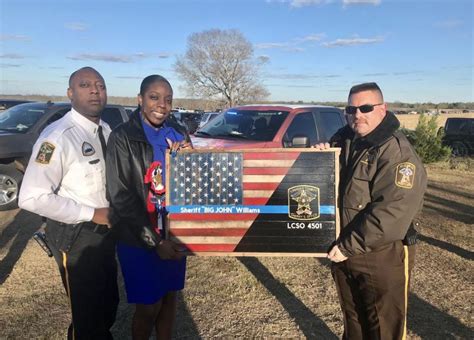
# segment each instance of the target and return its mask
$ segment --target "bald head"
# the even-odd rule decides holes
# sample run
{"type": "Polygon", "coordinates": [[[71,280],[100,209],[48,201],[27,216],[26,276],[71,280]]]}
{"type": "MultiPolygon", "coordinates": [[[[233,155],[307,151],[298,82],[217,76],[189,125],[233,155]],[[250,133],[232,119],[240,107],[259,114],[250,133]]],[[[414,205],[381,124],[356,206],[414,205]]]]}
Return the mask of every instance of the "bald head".
{"type": "Polygon", "coordinates": [[[96,73],[104,82],[105,85],[105,82],[103,78],[99,72],[93,68],[88,66],[84,67],[83,67],[75,71],[70,75],[69,80],[69,87],[71,87],[74,79],[77,75],[84,71],[87,71],[96,73]]]}
{"type": "Polygon", "coordinates": [[[98,123],[100,119],[100,116],[107,102],[107,95],[105,81],[98,71],[91,67],[84,67],[72,73],[69,80],[69,87],[67,91],[68,96],[71,101],[72,107],[78,112],[87,118],[98,123]]]}

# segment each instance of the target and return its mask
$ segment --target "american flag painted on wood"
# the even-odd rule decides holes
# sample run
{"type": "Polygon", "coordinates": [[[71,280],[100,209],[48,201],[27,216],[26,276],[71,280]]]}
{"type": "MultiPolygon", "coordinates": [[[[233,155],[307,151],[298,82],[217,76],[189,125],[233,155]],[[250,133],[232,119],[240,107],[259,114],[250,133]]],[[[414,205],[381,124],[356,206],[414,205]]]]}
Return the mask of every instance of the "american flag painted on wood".
{"type": "Polygon", "coordinates": [[[338,231],[336,207],[337,163],[339,149],[331,149],[322,152],[309,149],[275,149],[222,151],[224,150],[194,150],[180,153],[167,159],[167,205],[169,224],[168,233],[171,239],[186,246],[190,254],[219,255],[294,255],[323,256],[336,237],[338,231]]]}

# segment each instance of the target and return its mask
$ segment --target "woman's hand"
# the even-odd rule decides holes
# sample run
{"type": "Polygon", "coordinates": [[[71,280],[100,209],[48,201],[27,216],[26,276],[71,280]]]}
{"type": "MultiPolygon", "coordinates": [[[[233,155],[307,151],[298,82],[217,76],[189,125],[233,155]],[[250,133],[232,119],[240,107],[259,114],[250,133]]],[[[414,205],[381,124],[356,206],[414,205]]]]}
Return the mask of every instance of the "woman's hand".
{"type": "Polygon", "coordinates": [[[179,150],[184,149],[193,149],[193,147],[191,143],[186,141],[172,142],[170,139],[166,138],[166,140],[169,146],[170,152],[171,155],[176,154],[179,150]]]}
{"type": "Polygon", "coordinates": [[[182,252],[182,246],[179,245],[169,240],[161,240],[158,245],[157,244],[156,250],[158,254],[161,259],[166,260],[172,259],[173,260],[178,260],[185,256],[182,252]]]}

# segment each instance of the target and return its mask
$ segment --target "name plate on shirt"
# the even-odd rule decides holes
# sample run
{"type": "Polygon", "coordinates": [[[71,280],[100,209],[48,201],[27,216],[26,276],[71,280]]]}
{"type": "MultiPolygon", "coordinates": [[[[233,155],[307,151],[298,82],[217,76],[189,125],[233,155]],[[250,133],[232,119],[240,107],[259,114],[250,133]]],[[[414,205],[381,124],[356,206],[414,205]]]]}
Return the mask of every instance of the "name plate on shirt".
{"type": "Polygon", "coordinates": [[[324,257],[339,233],[339,219],[337,206],[338,166],[339,149],[334,148],[322,151],[316,151],[312,149],[260,149],[230,150],[204,149],[180,151],[176,156],[166,156],[167,176],[166,205],[169,213],[167,231],[169,238],[185,247],[189,255],[248,256],[303,256],[324,257]]]}

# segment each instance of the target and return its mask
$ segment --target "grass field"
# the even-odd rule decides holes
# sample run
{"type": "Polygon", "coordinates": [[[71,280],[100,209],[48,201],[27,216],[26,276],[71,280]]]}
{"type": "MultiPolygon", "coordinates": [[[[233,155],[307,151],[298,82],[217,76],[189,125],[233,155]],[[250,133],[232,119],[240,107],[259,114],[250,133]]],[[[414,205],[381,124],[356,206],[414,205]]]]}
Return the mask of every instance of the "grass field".
{"type": "MultiPolygon", "coordinates": [[[[187,282],[180,299],[175,339],[246,338],[290,338],[335,339],[341,336],[342,319],[334,286],[326,260],[310,258],[219,258],[189,257],[188,261],[187,282]]],[[[408,325],[409,339],[472,339],[474,323],[471,312],[474,301],[473,277],[474,172],[454,170],[439,166],[429,166],[429,185],[423,212],[419,218],[421,236],[410,296],[408,325]]],[[[38,218],[23,211],[0,212],[0,339],[64,339],[69,319],[68,305],[54,261],[46,256],[30,236],[41,226],[38,218]]],[[[131,308],[124,302],[123,290],[116,323],[113,330],[116,339],[129,339],[131,308]]]]}
{"type": "MultiPolygon", "coordinates": [[[[402,127],[409,129],[415,129],[419,119],[420,115],[409,115],[405,114],[403,115],[397,115],[398,120],[399,119],[401,126],[402,127]]],[[[473,113],[451,114],[440,114],[437,119],[437,121],[438,127],[442,127],[444,126],[447,119],[448,118],[452,117],[457,118],[474,118],[474,111],[473,113]]],[[[430,117],[429,115],[428,118],[430,117]]]]}

